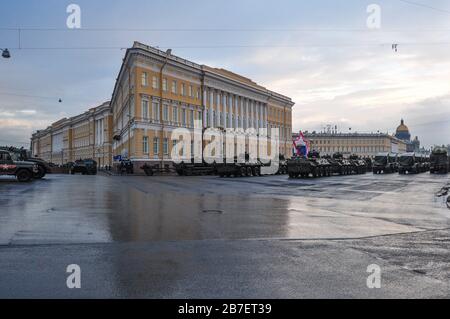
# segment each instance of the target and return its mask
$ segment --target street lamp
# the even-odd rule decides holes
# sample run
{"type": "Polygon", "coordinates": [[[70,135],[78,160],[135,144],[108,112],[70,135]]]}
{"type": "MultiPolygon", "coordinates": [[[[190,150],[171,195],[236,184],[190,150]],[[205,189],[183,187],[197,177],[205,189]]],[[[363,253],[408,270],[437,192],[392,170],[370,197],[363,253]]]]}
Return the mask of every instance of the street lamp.
{"type": "Polygon", "coordinates": [[[0,49],[2,52],[2,57],[5,58],[10,58],[11,56],[9,50],[5,48],[6,49],[1,49],[0,47],[0,49]]]}

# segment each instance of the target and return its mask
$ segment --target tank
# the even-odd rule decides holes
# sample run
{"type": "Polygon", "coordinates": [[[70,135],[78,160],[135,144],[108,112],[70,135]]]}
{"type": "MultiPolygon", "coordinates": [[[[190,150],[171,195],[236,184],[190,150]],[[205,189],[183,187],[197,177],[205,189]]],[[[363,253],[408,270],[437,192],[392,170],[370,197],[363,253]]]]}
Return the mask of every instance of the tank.
{"type": "Polygon", "coordinates": [[[448,152],[446,148],[439,147],[435,147],[437,148],[434,148],[430,156],[430,173],[432,174],[439,173],[444,174],[448,174],[448,173],[450,169],[450,159],[448,155],[448,152]]]}

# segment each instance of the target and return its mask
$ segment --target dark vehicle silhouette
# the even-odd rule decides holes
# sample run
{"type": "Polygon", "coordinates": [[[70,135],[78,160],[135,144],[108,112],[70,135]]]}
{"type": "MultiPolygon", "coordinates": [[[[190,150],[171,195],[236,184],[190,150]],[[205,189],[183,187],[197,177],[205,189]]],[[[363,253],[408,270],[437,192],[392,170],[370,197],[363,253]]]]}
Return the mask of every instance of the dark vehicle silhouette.
{"type": "Polygon", "coordinates": [[[19,182],[28,182],[32,180],[34,176],[38,171],[38,167],[35,163],[23,161],[14,161],[10,153],[4,150],[0,150],[0,175],[4,175],[15,176],[19,182]]]}
{"type": "Polygon", "coordinates": [[[96,175],[97,173],[97,163],[95,160],[89,159],[85,159],[83,160],[79,160],[75,161],[75,162],[70,169],[70,174],[74,175],[72,174],[80,173],[83,175],[96,175]]]}
{"type": "Polygon", "coordinates": [[[434,149],[433,150],[430,156],[430,173],[432,174],[437,173],[441,173],[446,174],[449,172],[450,168],[450,158],[449,158],[447,150],[443,148],[438,147],[434,149]]]}
{"type": "Polygon", "coordinates": [[[51,167],[47,162],[40,158],[31,156],[31,152],[23,148],[7,147],[0,147],[0,150],[4,150],[9,151],[14,161],[22,161],[31,162],[36,164],[38,168],[38,172],[34,173],[33,178],[37,179],[41,179],[47,174],[51,174],[51,167]]]}

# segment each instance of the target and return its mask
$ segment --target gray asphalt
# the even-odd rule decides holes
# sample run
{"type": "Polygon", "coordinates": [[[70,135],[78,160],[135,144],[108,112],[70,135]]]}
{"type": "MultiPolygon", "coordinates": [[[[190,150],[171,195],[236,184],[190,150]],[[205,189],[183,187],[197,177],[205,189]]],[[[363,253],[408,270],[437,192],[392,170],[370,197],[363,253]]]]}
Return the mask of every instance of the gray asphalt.
{"type": "Polygon", "coordinates": [[[407,176],[366,174],[366,175],[297,180],[281,176],[221,179],[217,177],[137,176],[85,176],[51,175],[40,181],[24,185],[6,178],[0,179],[0,294],[1,298],[130,298],[413,298],[450,297],[450,211],[445,204],[445,197],[437,198],[434,194],[450,181],[448,176],[424,174],[407,176]],[[66,266],[77,263],[82,268],[82,289],[66,288],[66,266]],[[371,264],[380,265],[382,272],[381,289],[369,289],[366,284],[367,268],[371,264]]]}

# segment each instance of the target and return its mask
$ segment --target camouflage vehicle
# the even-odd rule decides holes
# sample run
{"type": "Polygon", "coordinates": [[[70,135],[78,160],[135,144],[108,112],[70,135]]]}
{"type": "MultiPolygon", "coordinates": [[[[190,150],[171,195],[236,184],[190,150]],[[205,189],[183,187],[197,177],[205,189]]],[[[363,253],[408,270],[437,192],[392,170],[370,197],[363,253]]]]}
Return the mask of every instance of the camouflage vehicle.
{"type": "Polygon", "coordinates": [[[314,151],[309,154],[308,158],[301,156],[296,156],[292,158],[287,161],[287,171],[290,178],[296,178],[300,177],[305,178],[311,176],[314,178],[318,177],[331,176],[332,172],[332,168],[330,162],[325,158],[320,158],[320,154],[314,151]]]}
{"type": "Polygon", "coordinates": [[[337,172],[336,173],[340,175],[349,175],[353,173],[354,167],[353,163],[348,159],[344,158],[343,154],[339,153],[334,153],[333,156],[334,161],[335,161],[339,164],[339,168],[337,172]]]}
{"type": "Polygon", "coordinates": [[[51,169],[48,163],[42,159],[36,157],[32,157],[30,151],[23,148],[9,147],[1,146],[0,150],[4,150],[9,152],[15,161],[23,161],[35,163],[38,167],[38,171],[34,174],[33,178],[37,179],[41,179],[47,174],[51,174],[51,169]]]}
{"type": "Polygon", "coordinates": [[[356,155],[351,155],[350,158],[352,165],[353,172],[357,174],[366,174],[367,170],[367,162],[356,155]]]}
{"type": "Polygon", "coordinates": [[[437,173],[441,173],[446,174],[449,172],[450,168],[450,159],[448,155],[447,149],[438,147],[434,148],[431,154],[430,159],[430,173],[432,174],[437,173]]]}
{"type": "Polygon", "coordinates": [[[398,171],[397,155],[392,153],[378,153],[375,157],[373,162],[373,166],[372,169],[374,174],[389,173],[393,173],[398,171]]]}

